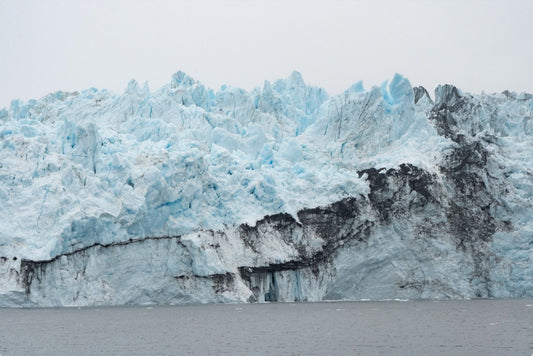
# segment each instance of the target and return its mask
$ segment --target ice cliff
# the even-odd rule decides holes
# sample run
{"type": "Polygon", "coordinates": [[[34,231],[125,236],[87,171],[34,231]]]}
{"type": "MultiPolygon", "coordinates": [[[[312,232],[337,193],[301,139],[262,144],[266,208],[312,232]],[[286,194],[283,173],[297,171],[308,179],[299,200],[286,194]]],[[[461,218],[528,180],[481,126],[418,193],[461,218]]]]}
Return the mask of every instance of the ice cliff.
{"type": "Polygon", "coordinates": [[[180,71],[156,93],[132,80],[122,95],[92,88],[77,93],[56,92],[39,100],[13,101],[0,115],[0,306],[54,306],[208,302],[291,301],[340,299],[515,297],[533,296],[533,95],[511,93],[470,95],[450,85],[438,86],[432,99],[423,87],[414,87],[399,74],[381,86],[367,90],[358,82],[340,95],[330,96],[322,89],[307,85],[299,73],[248,92],[228,85],[215,92],[180,71]]]}

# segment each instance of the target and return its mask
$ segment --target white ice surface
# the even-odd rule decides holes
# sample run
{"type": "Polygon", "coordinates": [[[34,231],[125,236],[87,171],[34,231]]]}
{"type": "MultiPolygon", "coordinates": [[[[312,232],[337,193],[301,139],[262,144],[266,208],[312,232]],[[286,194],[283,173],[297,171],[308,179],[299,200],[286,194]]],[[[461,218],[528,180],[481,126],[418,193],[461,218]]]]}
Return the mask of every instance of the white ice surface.
{"type": "MultiPolygon", "coordinates": [[[[393,168],[408,162],[443,180],[439,165],[457,144],[439,134],[429,118],[433,103],[424,97],[415,105],[412,84],[400,75],[378,87],[365,90],[360,82],[335,97],[305,83],[299,73],[250,91],[224,86],[216,92],[178,71],[168,85],[154,92],[132,80],[122,95],[92,88],[75,93],[56,92],[39,100],[13,101],[9,108],[0,110],[0,253],[0,294],[11,298],[5,305],[15,305],[26,296],[17,275],[21,259],[44,260],[97,243],[103,244],[163,236],[181,236],[179,246],[168,247],[164,241],[151,240],[131,247],[119,258],[100,253],[98,245],[85,256],[62,260],[65,269],[47,271],[47,283],[32,292],[37,301],[42,293],[43,305],[78,305],[197,301],[246,301],[250,294],[238,275],[238,266],[260,266],[292,260],[299,253],[273,231],[252,250],[237,237],[236,226],[243,223],[253,225],[266,215],[285,212],[297,219],[299,209],[328,205],[345,197],[366,196],[370,191],[365,175],[359,177],[358,170],[370,168],[393,168]],[[224,293],[214,293],[209,275],[223,277],[227,272],[238,277],[224,293]],[[73,279],[81,262],[86,274],[81,282],[62,286],[61,273],[68,273],[73,279]],[[179,287],[166,283],[183,274],[179,287]],[[152,280],[154,274],[165,276],[162,280],[152,280]],[[134,271],[126,283],[123,276],[134,271]],[[201,294],[189,294],[195,287],[201,294]],[[116,269],[125,275],[109,273],[116,269]],[[57,300],[45,299],[53,294],[57,300]]],[[[510,230],[497,230],[488,246],[496,264],[490,272],[493,296],[518,296],[530,293],[533,287],[533,96],[513,93],[468,95],[471,115],[456,116],[459,131],[483,142],[490,155],[485,179],[492,180],[485,185],[498,191],[490,214],[500,222],[509,221],[510,230]]],[[[475,292],[464,276],[474,273],[473,261],[459,251],[451,237],[425,241],[415,238],[410,226],[398,222],[375,229],[363,251],[350,246],[338,251],[332,273],[319,282],[309,269],[280,272],[279,292],[291,301],[304,296],[311,300],[325,298],[358,298],[391,296],[396,278],[445,285],[439,295],[422,288],[404,297],[470,297],[475,292]]],[[[321,248],[310,240],[306,249],[321,248]]],[[[446,88],[438,87],[437,96],[446,88]]]]}
{"type": "Polygon", "coordinates": [[[96,242],[107,243],[141,237],[178,235],[201,229],[213,229],[245,222],[251,224],[265,215],[285,211],[293,215],[302,208],[325,205],[345,197],[368,193],[368,186],[357,174],[357,169],[372,167],[393,167],[407,161],[431,171],[435,161],[450,142],[440,137],[428,122],[423,108],[415,109],[411,84],[399,74],[388,84],[364,92],[361,84],[355,85],[343,94],[331,97],[322,89],[306,85],[299,73],[249,92],[240,89],[224,86],[216,93],[181,72],[173,76],[170,84],[155,92],[131,80],[122,96],[93,88],[74,93],[56,92],[39,100],[13,101],[10,108],[0,111],[0,200],[0,256],[15,256],[31,259],[46,259],[96,242]]]}

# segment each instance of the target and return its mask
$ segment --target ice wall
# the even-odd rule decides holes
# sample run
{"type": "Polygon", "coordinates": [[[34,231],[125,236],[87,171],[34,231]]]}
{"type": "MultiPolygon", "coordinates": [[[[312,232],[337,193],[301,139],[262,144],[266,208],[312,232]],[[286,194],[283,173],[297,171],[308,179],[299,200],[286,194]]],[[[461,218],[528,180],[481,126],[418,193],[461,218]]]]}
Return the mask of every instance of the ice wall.
{"type": "Polygon", "coordinates": [[[329,96],[324,90],[306,84],[299,72],[249,92],[226,85],[216,92],[179,71],[168,85],[154,92],[132,80],[121,95],[93,88],[75,93],[56,92],[39,100],[15,101],[0,113],[0,249],[3,304],[54,305],[149,303],[175,303],[187,301],[305,300],[396,297],[531,296],[533,283],[531,226],[533,99],[529,94],[512,93],[471,95],[449,85],[437,87],[433,100],[424,88],[412,88],[408,80],[399,75],[381,86],[365,90],[360,82],[339,95],[329,96]],[[253,230],[266,216],[287,215],[287,231],[267,229],[256,234],[253,230]],[[348,199],[358,200],[351,208],[362,215],[355,217],[331,208],[348,199]],[[325,215],[330,230],[315,226],[325,215]],[[317,216],[305,223],[301,217],[314,210],[317,216]],[[111,273],[113,260],[126,268],[111,273]],[[165,265],[149,256],[166,256],[165,265]],[[228,242],[202,238],[211,234],[228,242]],[[144,284],[148,292],[131,293],[144,284]],[[246,249],[237,247],[256,236],[246,249]],[[174,239],[177,247],[160,247],[174,239]],[[52,291],[70,291],[52,298],[52,291]],[[153,279],[157,285],[148,286],[146,281],[153,279]],[[134,269],[143,276],[133,278],[134,269]]]}

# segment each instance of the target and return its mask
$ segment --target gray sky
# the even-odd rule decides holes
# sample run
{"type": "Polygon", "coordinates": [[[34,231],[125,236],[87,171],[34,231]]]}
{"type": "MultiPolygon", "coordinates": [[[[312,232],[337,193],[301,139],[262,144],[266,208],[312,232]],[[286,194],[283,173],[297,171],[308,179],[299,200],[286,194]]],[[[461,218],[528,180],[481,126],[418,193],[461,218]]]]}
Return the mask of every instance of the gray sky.
{"type": "Polygon", "coordinates": [[[469,92],[499,92],[505,90],[533,92],[533,0],[332,0],[326,1],[282,0],[191,0],[187,1],[79,0],[0,0],[0,107],[8,106],[12,98],[39,98],[50,92],[61,90],[71,91],[94,87],[122,92],[132,77],[141,83],[148,80],[151,90],[157,89],[168,82],[175,71],[182,70],[215,90],[225,84],[251,89],[262,84],[265,79],[272,80],[285,77],[293,70],[299,70],[307,82],[324,88],[331,94],[340,93],[358,80],[363,80],[367,88],[391,78],[397,72],[407,76],[413,85],[423,85],[432,93],[437,84],[451,83],[469,92]]]}

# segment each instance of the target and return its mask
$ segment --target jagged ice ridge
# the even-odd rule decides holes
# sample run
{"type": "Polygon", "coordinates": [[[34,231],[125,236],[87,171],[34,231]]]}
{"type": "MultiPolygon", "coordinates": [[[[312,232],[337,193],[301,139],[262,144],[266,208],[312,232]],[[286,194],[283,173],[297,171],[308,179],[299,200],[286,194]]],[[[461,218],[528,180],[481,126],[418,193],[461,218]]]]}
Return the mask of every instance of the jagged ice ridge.
{"type": "Polygon", "coordinates": [[[533,96],[513,93],[470,95],[448,85],[436,88],[434,101],[423,87],[414,87],[400,75],[378,87],[365,90],[359,81],[342,94],[331,97],[322,89],[307,85],[299,73],[249,92],[224,85],[217,93],[179,71],[168,84],[155,93],[131,80],[122,96],[96,88],[74,93],[56,92],[39,100],[13,101],[8,109],[0,110],[0,277],[0,306],[101,305],[200,302],[282,301],[340,299],[512,297],[533,296],[532,166],[533,96]]]}

